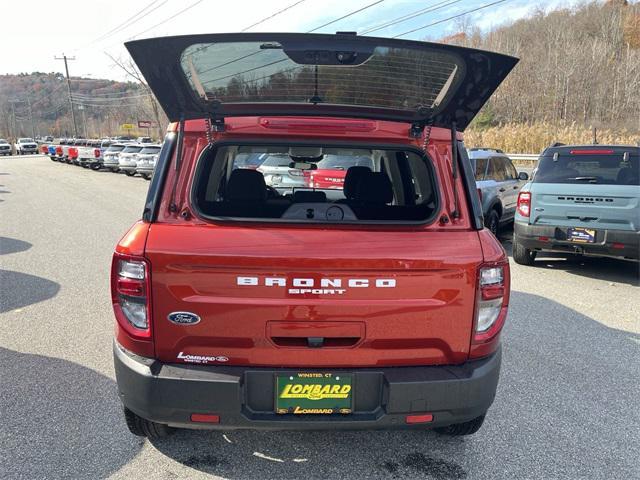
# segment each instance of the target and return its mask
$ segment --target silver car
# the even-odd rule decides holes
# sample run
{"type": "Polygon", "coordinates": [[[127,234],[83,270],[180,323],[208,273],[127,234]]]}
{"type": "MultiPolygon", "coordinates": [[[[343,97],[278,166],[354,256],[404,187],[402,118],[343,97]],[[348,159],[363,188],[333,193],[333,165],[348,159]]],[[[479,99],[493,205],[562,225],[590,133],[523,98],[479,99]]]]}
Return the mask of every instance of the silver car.
{"type": "Polygon", "coordinates": [[[119,156],[122,151],[128,146],[128,143],[113,143],[106,149],[103,155],[103,160],[102,164],[103,168],[109,169],[113,172],[119,172],[119,156]]]}
{"type": "Polygon", "coordinates": [[[275,188],[282,189],[305,187],[306,183],[303,171],[290,167],[292,160],[288,154],[273,153],[275,154],[265,154],[261,164],[257,169],[263,174],[265,181],[267,185],[275,188]]]}
{"type": "Polygon", "coordinates": [[[475,173],[476,184],[482,206],[485,225],[496,236],[501,225],[513,221],[517,203],[518,193],[529,177],[526,172],[518,173],[509,157],[498,149],[484,148],[471,148],[468,152],[471,163],[475,173]]]}
{"type": "Polygon", "coordinates": [[[136,173],[146,179],[150,179],[155,168],[161,147],[160,145],[156,145],[146,144],[137,155],[136,173]]]}
{"type": "Polygon", "coordinates": [[[123,172],[128,176],[134,176],[136,172],[137,163],[138,157],[139,152],[143,149],[144,146],[140,144],[130,144],[125,147],[118,155],[118,165],[119,171],[123,172]]]}

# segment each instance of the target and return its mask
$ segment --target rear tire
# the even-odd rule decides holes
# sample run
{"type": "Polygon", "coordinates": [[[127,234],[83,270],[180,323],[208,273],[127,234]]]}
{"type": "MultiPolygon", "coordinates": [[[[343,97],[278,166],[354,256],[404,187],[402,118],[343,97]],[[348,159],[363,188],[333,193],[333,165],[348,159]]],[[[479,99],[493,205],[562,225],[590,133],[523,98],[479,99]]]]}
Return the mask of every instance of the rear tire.
{"type": "Polygon", "coordinates": [[[124,173],[128,176],[133,177],[131,176],[135,176],[135,171],[125,171],[124,173]]]}
{"type": "Polygon", "coordinates": [[[483,423],[485,418],[484,414],[480,416],[467,422],[456,424],[451,425],[444,427],[438,427],[434,429],[437,433],[450,436],[463,436],[470,435],[475,433],[479,430],[483,423]]]}
{"type": "Polygon", "coordinates": [[[151,439],[155,439],[164,438],[171,434],[173,429],[163,424],[161,424],[147,420],[137,415],[125,407],[124,410],[125,422],[130,432],[134,435],[151,439]]]}
{"type": "Polygon", "coordinates": [[[514,234],[513,245],[513,258],[516,263],[522,265],[530,266],[534,265],[535,257],[536,259],[537,252],[526,248],[522,245],[518,243],[514,234]]]}
{"type": "Polygon", "coordinates": [[[487,217],[486,221],[486,225],[489,230],[497,237],[499,232],[499,227],[500,217],[498,213],[495,209],[492,209],[487,217]]]}

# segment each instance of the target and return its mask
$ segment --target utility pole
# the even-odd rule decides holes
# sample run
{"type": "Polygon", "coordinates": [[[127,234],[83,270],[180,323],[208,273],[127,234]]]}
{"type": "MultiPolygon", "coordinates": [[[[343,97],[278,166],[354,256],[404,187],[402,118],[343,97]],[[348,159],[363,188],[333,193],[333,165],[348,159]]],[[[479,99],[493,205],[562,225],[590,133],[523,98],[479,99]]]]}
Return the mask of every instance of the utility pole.
{"type": "Polygon", "coordinates": [[[54,57],[54,59],[59,60],[64,60],[66,76],[68,91],[68,96],[71,112],[72,119],[74,130],[75,137],[78,138],[78,132],[77,127],[73,105],[71,94],[71,88],[69,75],[68,64],[68,60],[75,60],[75,57],[67,57],[64,53],[61,57],[54,57]]]}
{"type": "Polygon", "coordinates": [[[13,137],[14,135],[14,140],[17,139],[16,125],[15,108],[15,100],[9,100],[10,104],[11,102],[12,116],[11,126],[13,137]]]}
{"type": "Polygon", "coordinates": [[[35,128],[33,118],[32,109],[30,99],[27,95],[26,100],[28,107],[31,126],[32,132],[32,139],[34,139],[34,141],[36,136],[35,133],[35,128]]]}

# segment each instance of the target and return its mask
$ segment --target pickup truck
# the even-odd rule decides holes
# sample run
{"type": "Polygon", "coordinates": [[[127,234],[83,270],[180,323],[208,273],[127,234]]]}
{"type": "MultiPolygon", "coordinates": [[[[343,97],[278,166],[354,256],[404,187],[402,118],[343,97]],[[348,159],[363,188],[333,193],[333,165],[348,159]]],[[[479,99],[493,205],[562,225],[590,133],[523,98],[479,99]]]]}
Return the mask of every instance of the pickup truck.
{"type": "Polygon", "coordinates": [[[18,138],[18,139],[15,145],[16,155],[38,154],[38,145],[33,139],[29,138],[18,138]]]}
{"type": "Polygon", "coordinates": [[[348,35],[247,33],[192,35],[131,41],[127,48],[170,121],[141,217],[116,245],[112,261],[111,288],[116,328],[113,348],[117,384],[127,426],[134,435],[160,438],[175,428],[243,429],[433,429],[444,435],[470,435],[480,428],[496,394],[501,360],[500,337],[509,306],[510,282],[508,255],[495,237],[485,228],[473,173],[463,142],[463,131],[517,62],[514,57],[444,44],[348,35]],[[342,189],[268,185],[260,169],[246,168],[247,155],[280,155],[292,169],[310,173],[327,156],[367,158],[369,164],[348,167],[342,189]]]}
{"type": "Polygon", "coordinates": [[[0,155],[6,156],[8,155],[12,155],[12,148],[10,143],[9,143],[4,139],[0,139],[0,155]]]}

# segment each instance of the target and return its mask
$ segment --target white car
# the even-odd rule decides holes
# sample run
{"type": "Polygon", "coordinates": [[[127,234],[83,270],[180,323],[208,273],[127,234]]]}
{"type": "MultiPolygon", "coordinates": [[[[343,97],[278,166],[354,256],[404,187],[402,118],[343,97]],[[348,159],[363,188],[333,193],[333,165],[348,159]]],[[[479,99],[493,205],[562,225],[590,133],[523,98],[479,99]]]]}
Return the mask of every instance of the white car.
{"type": "Polygon", "coordinates": [[[265,157],[257,170],[263,174],[266,185],[276,188],[283,189],[289,189],[305,187],[306,184],[303,171],[290,166],[292,160],[289,154],[279,153],[265,155],[265,157]]]}
{"type": "Polygon", "coordinates": [[[119,171],[119,156],[122,151],[130,144],[124,143],[115,142],[110,145],[103,153],[103,158],[102,167],[110,170],[115,173],[119,171]]]}
{"type": "Polygon", "coordinates": [[[0,155],[6,156],[7,155],[12,155],[12,148],[10,144],[4,139],[0,139],[0,155]]]}
{"type": "Polygon", "coordinates": [[[151,178],[161,149],[161,145],[146,144],[137,155],[137,164],[135,172],[147,180],[151,178]]]}
{"type": "Polygon", "coordinates": [[[29,138],[19,138],[15,145],[17,155],[36,154],[38,153],[38,145],[33,139],[29,138]]]}
{"type": "Polygon", "coordinates": [[[139,152],[143,149],[144,145],[138,144],[127,145],[118,155],[118,165],[119,171],[124,172],[128,176],[134,176],[136,172],[137,164],[137,157],[139,152]]]}

